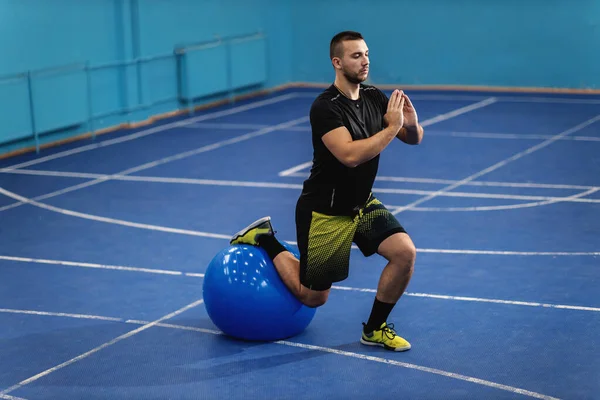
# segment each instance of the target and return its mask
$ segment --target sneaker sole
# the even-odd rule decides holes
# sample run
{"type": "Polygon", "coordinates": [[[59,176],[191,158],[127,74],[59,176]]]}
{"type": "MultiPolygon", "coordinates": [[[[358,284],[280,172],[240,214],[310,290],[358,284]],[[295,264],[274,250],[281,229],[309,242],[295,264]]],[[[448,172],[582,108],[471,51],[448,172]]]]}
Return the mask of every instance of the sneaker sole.
{"type": "Polygon", "coordinates": [[[383,343],[373,342],[367,341],[362,338],[361,337],[360,342],[363,344],[369,346],[373,346],[382,347],[386,349],[386,350],[402,352],[400,351],[406,351],[411,349],[411,344],[407,347],[400,347],[394,348],[387,345],[383,343]]]}
{"type": "Polygon", "coordinates": [[[233,241],[244,235],[246,232],[270,220],[270,216],[266,216],[254,222],[250,225],[244,228],[233,235],[230,240],[233,241]]]}

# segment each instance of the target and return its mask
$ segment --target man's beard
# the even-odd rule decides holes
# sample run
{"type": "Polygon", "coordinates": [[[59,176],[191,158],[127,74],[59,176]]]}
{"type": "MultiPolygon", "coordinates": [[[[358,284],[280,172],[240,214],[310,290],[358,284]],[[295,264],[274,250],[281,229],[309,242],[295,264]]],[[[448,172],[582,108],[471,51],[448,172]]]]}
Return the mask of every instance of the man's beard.
{"type": "Polygon", "coordinates": [[[352,75],[345,71],[344,72],[344,76],[350,83],[355,84],[359,84],[365,81],[367,79],[361,79],[358,74],[354,74],[352,75]]]}

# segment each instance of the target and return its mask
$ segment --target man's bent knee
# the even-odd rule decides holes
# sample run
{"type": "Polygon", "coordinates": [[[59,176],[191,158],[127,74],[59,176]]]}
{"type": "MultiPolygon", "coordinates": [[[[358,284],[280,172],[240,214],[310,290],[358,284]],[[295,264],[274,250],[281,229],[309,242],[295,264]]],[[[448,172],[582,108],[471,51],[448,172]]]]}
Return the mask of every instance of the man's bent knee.
{"type": "Polygon", "coordinates": [[[387,260],[396,264],[407,265],[414,265],[416,258],[416,247],[408,235],[404,233],[396,233],[383,241],[379,247],[378,253],[387,259],[387,260]]]}
{"type": "Polygon", "coordinates": [[[329,289],[322,291],[318,291],[309,289],[303,285],[302,290],[302,298],[300,299],[303,304],[309,307],[315,308],[321,306],[325,304],[328,298],[331,289],[329,289]]]}

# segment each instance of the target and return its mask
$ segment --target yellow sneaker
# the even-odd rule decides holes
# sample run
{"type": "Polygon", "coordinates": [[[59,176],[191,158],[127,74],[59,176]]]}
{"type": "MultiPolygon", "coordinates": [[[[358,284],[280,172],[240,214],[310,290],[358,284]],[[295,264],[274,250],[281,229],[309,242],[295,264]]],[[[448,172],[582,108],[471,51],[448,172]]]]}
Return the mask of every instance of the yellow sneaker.
{"type": "Polygon", "coordinates": [[[270,220],[271,220],[269,216],[266,216],[254,222],[238,232],[234,235],[232,237],[230,241],[230,245],[239,244],[245,244],[257,246],[258,244],[258,238],[263,235],[272,235],[274,234],[270,220]]]}
{"type": "Polygon", "coordinates": [[[363,332],[360,341],[362,344],[372,346],[379,346],[392,351],[405,351],[410,349],[411,347],[410,343],[401,337],[397,335],[393,328],[395,327],[392,323],[388,325],[385,321],[379,329],[367,334],[363,332]]]}

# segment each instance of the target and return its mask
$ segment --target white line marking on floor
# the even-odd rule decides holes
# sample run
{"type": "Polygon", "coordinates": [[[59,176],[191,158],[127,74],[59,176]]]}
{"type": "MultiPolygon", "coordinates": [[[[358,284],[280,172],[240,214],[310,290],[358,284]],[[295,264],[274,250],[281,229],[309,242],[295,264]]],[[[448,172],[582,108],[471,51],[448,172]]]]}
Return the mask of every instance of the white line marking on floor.
{"type": "Polygon", "coordinates": [[[22,170],[4,171],[0,170],[2,172],[13,174],[34,175],[61,177],[78,178],[82,177],[96,179],[106,179],[122,181],[150,182],[159,183],[187,184],[200,185],[228,186],[233,187],[259,187],[270,188],[293,189],[302,189],[302,184],[291,184],[271,182],[238,181],[226,180],[217,180],[189,178],[163,177],[142,176],[128,175],[110,175],[86,173],[53,171],[35,170],[22,170]]]}
{"type": "MultiPolygon", "coordinates": [[[[525,96],[521,97],[517,96],[504,96],[500,93],[495,93],[495,96],[498,102],[536,103],[578,104],[600,104],[600,99],[593,99],[559,97],[525,96]]],[[[450,94],[446,95],[442,94],[419,94],[418,91],[413,91],[409,98],[414,100],[447,101],[477,101],[489,97],[482,95],[466,95],[450,94]]],[[[298,92],[298,97],[316,98],[319,92],[309,93],[311,92],[298,92]]],[[[410,87],[404,91],[411,92],[410,87]]],[[[387,89],[383,92],[390,92],[392,91],[387,89]]]]}
{"type": "Polygon", "coordinates": [[[125,266],[106,265],[100,264],[76,262],[44,259],[38,259],[23,257],[16,257],[0,255],[0,260],[20,262],[24,262],[70,266],[89,268],[112,270],[128,271],[133,272],[142,272],[155,274],[172,275],[182,275],[182,272],[178,271],[166,270],[160,269],[140,268],[125,266]]]}
{"type": "Polygon", "coordinates": [[[279,341],[275,343],[311,350],[320,351],[343,356],[395,366],[417,370],[423,372],[434,374],[471,383],[485,386],[527,396],[539,399],[552,400],[557,400],[557,398],[519,388],[514,387],[493,382],[477,378],[454,373],[442,370],[394,360],[346,351],[325,347],[288,341],[279,341]]]}
{"type": "Polygon", "coordinates": [[[205,274],[201,273],[185,273],[184,275],[186,276],[200,278],[204,278],[205,274]]]}
{"type": "Polygon", "coordinates": [[[392,211],[392,214],[397,214],[404,211],[409,210],[413,207],[428,201],[438,196],[443,193],[447,192],[461,186],[465,183],[472,181],[480,177],[496,170],[508,164],[545,147],[549,145],[563,137],[580,130],[600,120],[600,115],[597,116],[586,121],[574,127],[564,131],[556,135],[551,138],[540,143],[503,160],[489,167],[467,177],[453,184],[443,188],[431,194],[413,202],[405,206],[399,207],[392,211]]]}
{"type": "Polygon", "coordinates": [[[201,299],[185,306],[152,322],[147,323],[140,327],[117,337],[108,342],[96,347],[91,350],[71,359],[37,374],[14,385],[0,393],[1,395],[5,395],[18,389],[39,379],[65,367],[75,363],[116,343],[133,336],[154,326],[164,321],[174,317],[188,310],[201,304],[204,301],[201,299]]]}
{"type": "Polygon", "coordinates": [[[210,113],[173,122],[143,130],[132,134],[79,147],[43,157],[10,166],[8,169],[24,168],[30,166],[39,164],[48,161],[108,146],[133,140],[170,129],[176,128],[203,121],[231,115],[288,100],[298,96],[294,93],[287,94],[264,100],[255,102],[225,110],[210,113]]]}
{"type": "MultiPolygon", "coordinates": [[[[270,126],[265,124],[243,123],[199,123],[187,126],[184,128],[197,129],[208,129],[231,130],[239,130],[258,129],[270,126]]],[[[294,132],[311,132],[311,126],[292,126],[285,129],[281,131],[294,132]]]]}
{"type": "Polygon", "coordinates": [[[426,127],[455,117],[487,106],[497,102],[497,98],[493,97],[490,97],[476,103],[468,105],[446,113],[437,116],[423,121],[420,124],[421,126],[426,127]]]}
{"type": "MultiPolygon", "coordinates": [[[[540,196],[514,195],[505,194],[483,193],[459,192],[444,192],[437,195],[437,196],[443,197],[476,198],[515,200],[536,200],[540,202],[535,204],[550,204],[556,202],[596,203],[600,203],[600,199],[590,199],[580,198],[580,197],[592,194],[600,189],[600,188],[593,188],[575,195],[562,197],[540,196]]],[[[401,194],[415,194],[419,195],[428,194],[436,194],[436,191],[403,189],[373,189],[374,192],[401,194]]],[[[392,208],[396,206],[388,206],[392,208]]],[[[401,206],[396,207],[401,209],[401,206]]]]}
{"type": "Polygon", "coordinates": [[[189,235],[221,239],[230,239],[231,235],[225,235],[199,231],[166,227],[162,226],[139,223],[89,214],[70,210],[38,202],[32,199],[27,198],[6,190],[0,187],[0,194],[10,197],[24,204],[29,204],[44,209],[62,214],[90,220],[124,226],[157,231],[189,235]]]}
{"type": "Polygon", "coordinates": [[[126,175],[177,160],[200,154],[205,152],[214,150],[229,145],[238,143],[279,130],[302,123],[308,120],[308,117],[303,117],[268,127],[239,136],[195,149],[187,151],[155,161],[147,163],[127,169],[118,175],[126,175]]]}
{"type": "Polygon", "coordinates": [[[197,231],[165,227],[161,226],[138,223],[88,214],[57,207],[35,201],[16,194],[1,188],[0,189],[0,193],[26,204],[29,204],[44,209],[62,214],[95,221],[149,230],[189,235],[222,239],[230,239],[230,236],[197,231]]]}
{"type": "Polygon", "coordinates": [[[27,399],[19,397],[12,396],[8,395],[0,395],[0,399],[9,400],[27,400],[27,399]]]}
{"type": "Polygon", "coordinates": [[[298,165],[280,172],[277,174],[280,176],[288,176],[306,168],[311,167],[313,163],[314,162],[310,161],[298,165]]]}
{"type": "Polygon", "coordinates": [[[491,255],[514,256],[548,256],[552,257],[561,256],[594,256],[592,257],[600,256],[600,252],[546,252],[518,251],[490,250],[457,249],[440,249],[420,248],[416,250],[421,253],[449,254],[468,255],[491,255]]]}
{"type": "MultiPolygon", "coordinates": [[[[521,134],[499,133],[469,132],[457,132],[453,131],[449,132],[441,131],[432,131],[428,130],[426,134],[431,136],[450,137],[468,138],[491,139],[514,140],[540,140],[549,139],[553,137],[552,135],[534,134],[521,134]]],[[[600,137],[588,136],[569,136],[567,137],[562,137],[557,140],[564,141],[600,142],[600,137]]]]}
{"type": "MultiPolygon", "coordinates": [[[[542,201],[509,205],[487,206],[463,207],[413,207],[410,211],[437,212],[464,212],[510,210],[542,206],[564,202],[573,202],[578,201],[590,203],[591,202],[596,203],[600,203],[600,201],[593,199],[581,199],[581,197],[587,196],[600,190],[600,187],[582,192],[578,194],[562,198],[555,198],[542,201]]],[[[390,208],[394,208],[394,206],[390,206],[390,208]]]]}
{"type": "MultiPolygon", "coordinates": [[[[544,134],[512,133],[494,132],[479,132],[457,131],[444,131],[428,130],[426,135],[454,138],[496,139],[505,140],[542,140],[552,138],[554,135],[544,134]]],[[[186,126],[186,128],[216,129],[229,130],[252,129],[257,129],[269,126],[265,124],[224,123],[200,123],[186,126]]],[[[600,142],[600,137],[594,136],[568,136],[557,139],[561,141],[600,142]]],[[[285,131],[302,132],[311,132],[311,126],[294,126],[285,129],[285,131]]]]}
{"type": "MultiPolygon", "coordinates": [[[[525,182],[508,182],[486,181],[471,181],[464,184],[464,186],[474,186],[497,187],[526,188],[560,189],[569,189],[578,190],[583,189],[583,190],[600,188],[600,186],[571,185],[563,184],[554,184],[525,182]]],[[[377,177],[377,180],[384,181],[406,182],[417,183],[446,184],[453,184],[459,182],[459,180],[440,179],[428,178],[396,177],[386,176],[377,177]]]]}
{"type": "MultiPolygon", "coordinates": [[[[449,300],[492,303],[512,305],[522,305],[534,307],[540,307],[600,312],[600,308],[594,307],[542,303],[483,298],[422,293],[405,292],[403,296],[409,296],[449,300]]],[[[359,288],[335,285],[331,287],[336,290],[361,292],[368,293],[376,293],[376,289],[368,288],[359,288]]],[[[47,263],[48,260],[39,260],[23,258],[0,256],[0,261],[1,259],[12,261],[38,263],[47,263]]],[[[204,273],[186,273],[179,271],[170,271],[169,275],[186,276],[196,278],[204,278],[204,273]]],[[[77,267],[87,267],[89,263],[80,263],[59,261],[55,261],[50,264],[77,267]]],[[[129,271],[144,273],[153,273],[151,269],[143,268],[132,268],[127,270],[129,271]]],[[[508,252],[495,252],[495,254],[507,255],[508,252]]],[[[105,269],[119,270],[106,265],[105,269]]],[[[564,253],[560,255],[576,255],[573,253],[564,253]]],[[[540,253],[530,253],[527,255],[540,255],[540,253]]],[[[0,312],[10,312],[8,311],[1,311],[7,309],[0,309],[0,312]]],[[[547,255],[555,255],[558,253],[550,253],[547,255]]],[[[578,255],[588,255],[585,252],[578,255]]],[[[600,251],[596,254],[600,257],[600,251]]]]}
{"type": "MultiPolygon", "coordinates": [[[[553,304],[546,303],[530,302],[506,300],[460,296],[454,296],[424,293],[404,292],[404,296],[447,300],[473,302],[489,303],[524,306],[548,308],[565,309],[579,311],[583,311],[600,312],[600,307],[575,306],[571,305],[553,304]]],[[[377,289],[359,289],[351,287],[333,285],[333,289],[348,291],[355,291],[371,293],[376,293],[377,289]]]]}
{"type": "Polygon", "coordinates": [[[186,128],[191,128],[195,129],[199,128],[206,129],[236,130],[244,129],[245,130],[252,130],[261,129],[269,126],[266,124],[244,123],[194,123],[186,126],[186,128]]]}
{"type": "Polygon", "coordinates": [[[27,315],[46,316],[61,317],[65,317],[79,319],[83,319],[98,320],[116,322],[122,322],[126,321],[123,318],[109,317],[93,315],[80,314],[51,312],[41,311],[28,310],[12,309],[0,308],[0,313],[22,314],[27,315]]]}
{"type": "MultiPolygon", "coordinates": [[[[511,133],[493,132],[476,132],[454,131],[445,131],[427,130],[427,136],[437,136],[455,138],[499,139],[506,140],[542,140],[551,138],[554,136],[547,134],[511,133]]],[[[215,129],[229,130],[252,129],[257,129],[269,126],[264,124],[225,123],[199,123],[186,126],[186,128],[215,129]]],[[[592,136],[569,136],[558,139],[564,141],[600,142],[600,137],[592,136]]],[[[285,129],[288,131],[311,132],[311,126],[295,126],[285,129]]]]}
{"type": "MultiPolygon", "coordinates": [[[[587,104],[591,105],[600,104],[600,99],[567,98],[551,97],[530,97],[504,96],[500,94],[495,94],[498,102],[527,103],[544,103],[567,104],[587,104]]],[[[467,101],[475,101],[483,98],[486,96],[475,96],[431,95],[412,95],[410,99],[415,98],[415,100],[427,100],[450,101],[462,100],[467,101]]]]}
{"type": "MultiPolygon", "coordinates": [[[[101,180],[127,181],[161,183],[237,187],[248,187],[302,190],[302,184],[295,184],[268,182],[238,181],[164,177],[121,175],[106,175],[85,173],[86,177],[101,180]]],[[[533,201],[538,202],[511,206],[492,206],[489,210],[512,208],[521,208],[533,205],[543,205],[558,202],[593,203],[600,203],[600,199],[593,199],[581,198],[600,190],[600,187],[591,187],[585,192],[569,196],[540,196],[487,193],[467,192],[444,192],[439,194],[440,197],[478,198],[495,199],[533,201]]],[[[76,172],[43,171],[33,170],[13,170],[5,173],[48,176],[78,178],[83,174],[76,172]]],[[[424,195],[436,193],[438,192],[431,190],[381,188],[376,187],[372,190],[376,193],[424,195]]],[[[456,211],[469,210],[467,211],[487,210],[487,207],[476,207],[464,208],[457,207],[456,211]]],[[[0,212],[9,209],[20,203],[14,203],[0,208],[0,212]]],[[[415,211],[431,210],[429,208],[414,208],[415,211]]],[[[576,186],[562,185],[561,189],[573,188],[576,186]]],[[[431,208],[432,211],[447,210],[444,208],[431,208]]],[[[38,200],[46,196],[41,196],[32,200],[38,200]]],[[[492,185],[473,185],[477,186],[494,186],[492,185]]],[[[401,206],[389,206],[395,208],[401,206]]],[[[550,187],[554,185],[545,185],[550,187]]],[[[534,183],[532,187],[536,187],[534,183]]]]}
{"type": "MultiPolygon", "coordinates": [[[[490,381],[438,369],[400,361],[342,350],[321,346],[295,342],[288,340],[279,340],[270,343],[309,350],[323,352],[356,359],[410,369],[476,384],[540,399],[554,400],[556,398],[519,388],[501,384],[490,381]]],[[[131,332],[141,331],[144,328],[150,325],[158,327],[203,333],[215,335],[223,335],[223,333],[217,330],[208,329],[182,325],[165,323],[161,321],[167,318],[163,317],[163,319],[150,323],[143,321],[130,319],[125,321],[125,323],[139,325],[143,326],[131,332]]],[[[25,381],[8,389],[3,394],[17,389],[54,371],[52,369],[43,375],[30,378],[29,381],[25,381]]],[[[97,348],[79,357],[80,359],[101,349],[97,348]]],[[[55,370],[69,364],[58,366],[55,370]]],[[[120,337],[112,341],[121,340],[120,337]]],[[[64,316],[69,314],[63,314],[59,316],[64,316]]],[[[94,316],[98,319],[102,317],[94,316]]]]}
{"type": "Polygon", "coordinates": [[[77,172],[73,172],[53,171],[47,170],[25,169],[4,169],[0,168],[0,173],[21,175],[42,176],[60,177],[71,178],[92,179],[96,179],[104,177],[108,177],[112,175],[106,174],[87,173],[77,172]]]}
{"type": "MultiPolygon", "coordinates": [[[[498,187],[525,188],[565,189],[571,189],[575,190],[584,189],[591,189],[600,188],[600,186],[576,185],[558,184],[536,183],[506,182],[482,181],[471,181],[464,184],[463,186],[475,186],[498,187]]],[[[427,178],[405,177],[384,176],[378,176],[375,181],[389,181],[405,183],[445,184],[452,184],[460,181],[458,180],[427,178]]],[[[305,178],[310,175],[307,173],[289,173],[288,177],[296,177],[305,178]]]]}
{"type": "MultiPolygon", "coordinates": [[[[114,175],[126,175],[144,170],[170,162],[210,151],[229,145],[234,144],[278,130],[304,122],[309,117],[302,117],[297,119],[293,120],[229,139],[221,141],[195,149],[183,152],[151,162],[142,164],[119,172],[114,175]]],[[[54,197],[77,190],[88,187],[111,180],[113,175],[103,175],[101,178],[69,187],[34,198],[33,200],[42,200],[54,197]]],[[[14,203],[0,208],[0,212],[22,205],[24,203],[14,203]]]]}
{"type": "MultiPolygon", "coordinates": [[[[216,234],[207,232],[180,229],[161,226],[144,224],[133,222],[109,218],[74,211],[52,206],[29,199],[4,189],[0,187],[0,193],[17,200],[25,204],[30,204],[37,207],[63,214],[96,221],[144,229],[190,235],[197,236],[201,236],[220,239],[230,239],[229,235],[216,234]]],[[[585,253],[591,255],[595,255],[595,253],[585,253]]],[[[296,242],[289,242],[294,244],[296,242]]]]}

